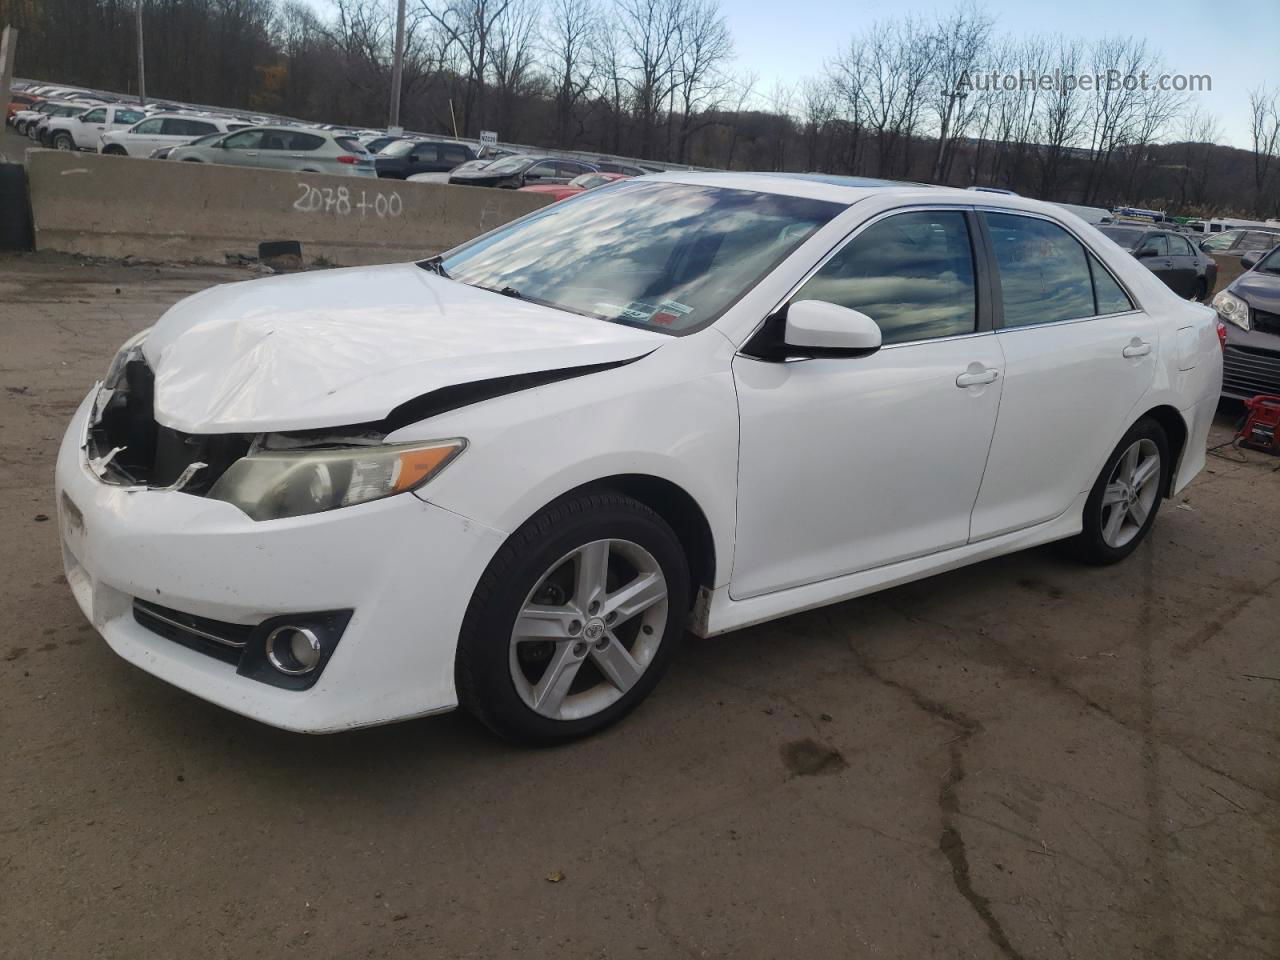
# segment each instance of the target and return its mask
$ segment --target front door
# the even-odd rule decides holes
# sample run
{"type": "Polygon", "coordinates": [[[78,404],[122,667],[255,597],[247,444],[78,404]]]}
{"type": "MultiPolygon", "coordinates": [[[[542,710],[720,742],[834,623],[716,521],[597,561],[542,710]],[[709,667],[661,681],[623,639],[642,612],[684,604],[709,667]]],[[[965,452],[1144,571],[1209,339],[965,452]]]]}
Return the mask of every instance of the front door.
{"type": "Polygon", "coordinates": [[[729,594],[737,600],[852,573],[962,545],[968,540],[970,513],[980,485],[1000,402],[1004,361],[997,338],[988,330],[986,305],[980,306],[971,238],[972,214],[962,209],[898,212],[864,226],[789,299],[820,299],[863,311],[881,326],[884,346],[868,358],[766,362],[739,354],[733,365],[740,410],[740,453],[737,537],[729,594]]]}

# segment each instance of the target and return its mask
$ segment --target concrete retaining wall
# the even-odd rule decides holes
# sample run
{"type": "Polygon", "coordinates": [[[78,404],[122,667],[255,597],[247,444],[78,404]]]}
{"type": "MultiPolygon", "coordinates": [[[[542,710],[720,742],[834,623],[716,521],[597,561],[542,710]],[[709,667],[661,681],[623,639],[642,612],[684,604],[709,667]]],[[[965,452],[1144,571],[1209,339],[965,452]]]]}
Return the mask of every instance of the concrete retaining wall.
{"type": "Polygon", "coordinates": [[[95,256],[222,261],[226,253],[256,255],[260,241],[299,240],[307,263],[321,257],[338,264],[355,265],[419,258],[439,252],[547,204],[548,198],[532,193],[369,178],[347,177],[41,150],[29,152],[28,171],[36,248],[95,256]]]}

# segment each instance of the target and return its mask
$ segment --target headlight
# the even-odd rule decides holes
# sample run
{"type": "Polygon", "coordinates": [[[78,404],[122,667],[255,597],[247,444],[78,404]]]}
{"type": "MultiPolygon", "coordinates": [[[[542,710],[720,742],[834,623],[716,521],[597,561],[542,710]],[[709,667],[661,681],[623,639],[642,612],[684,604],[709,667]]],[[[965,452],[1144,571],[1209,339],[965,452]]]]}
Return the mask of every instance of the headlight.
{"type": "Polygon", "coordinates": [[[1218,293],[1212,301],[1212,305],[1223,320],[1234,324],[1245,330],[1250,330],[1249,317],[1249,308],[1247,303],[1230,292],[1225,290],[1218,293]]]}
{"type": "Polygon", "coordinates": [[[147,328],[132,337],[123,344],[111,362],[103,383],[109,388],[113,388],[119,381],[128,362],[141,357],[142,347],[149,333],[151,328],[147,328]]]}
{"type": "Polygon", "coordinates": [[[440,472],[466,447],[466,440],[452,439],[421,444],[395,444],[289,451],[261,451],[238,460],[215,482],[207,497],[234,504],[255,521],[306,515],[378,499],[418,488],[440,472]]]}

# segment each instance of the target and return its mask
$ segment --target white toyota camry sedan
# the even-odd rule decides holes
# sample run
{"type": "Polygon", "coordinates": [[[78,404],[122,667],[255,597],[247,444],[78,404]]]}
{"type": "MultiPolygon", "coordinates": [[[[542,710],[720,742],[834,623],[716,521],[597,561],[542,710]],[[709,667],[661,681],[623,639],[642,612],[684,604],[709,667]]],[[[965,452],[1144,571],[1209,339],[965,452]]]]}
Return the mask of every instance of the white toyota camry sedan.
{"type": "Polygon", "coordinates": [[[1211,309],[1182,300],[1129,255],[1063,208],[1010,196],[843,178],[689,173],[626,180],[539,211],[428,261],[269,278],[211,288],[181,302],[124,346],[79,408],[62,443],[55,477],[67,579],[82,610],[116,652],[141,668],[225,708],[292,731],[335,731],[466,707],[501,735],[538,744],[579,737],[619,719],[654,688],[686,631],[714,635],[1050,541],[1070,539],[1082,560],[1109,564],[1130,554],[1147,534],[1161,505],[1200,471],[1221,381],[1220,329],[1211,309]]]}

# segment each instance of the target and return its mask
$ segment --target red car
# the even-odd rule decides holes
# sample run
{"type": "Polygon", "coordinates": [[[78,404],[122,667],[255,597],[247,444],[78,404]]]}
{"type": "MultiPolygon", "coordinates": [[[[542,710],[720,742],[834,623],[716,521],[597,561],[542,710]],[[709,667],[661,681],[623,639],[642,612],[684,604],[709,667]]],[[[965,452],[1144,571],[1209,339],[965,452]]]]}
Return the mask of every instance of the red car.
{"type": "Polygon", "coordinates": [[[534,192],[552,195],[555,201],[559,201],[597,187],[619,180],[629,178],[628,174],[597,172],[590,172],[578,176],[566,184],[554,185],[538,185],[522,187],[518,190],[525,192],[534,192]]]}
{"type": "Polygon", "coordinates": [[[21,92],[13,92],[7,106],[5,118],[6,121],[10,120],[16,111],[30,109],[45,98],[36,95],[28,94],[21,92]]]}

